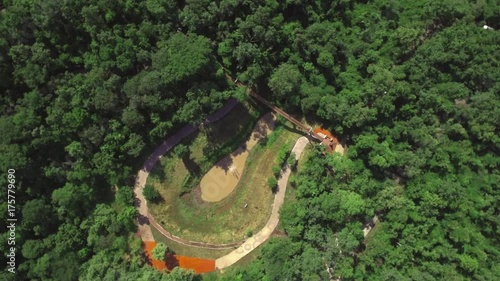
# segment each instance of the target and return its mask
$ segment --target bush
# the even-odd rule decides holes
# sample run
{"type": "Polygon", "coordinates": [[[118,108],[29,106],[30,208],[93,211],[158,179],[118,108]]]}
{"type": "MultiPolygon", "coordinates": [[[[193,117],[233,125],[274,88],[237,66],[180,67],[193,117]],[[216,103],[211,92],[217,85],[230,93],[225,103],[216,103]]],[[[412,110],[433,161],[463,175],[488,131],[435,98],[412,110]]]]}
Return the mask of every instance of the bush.
{"type": "Polygon", "coordinates": [[[152,251],[152,255],[153,259],[164,261],[165,259],[165,255],[168,249],[168,247],[163,243],[159,242],[152,251]]]}
{"type": "Polygon", "coordinates": [[[273,176],[272,176],[268,178],[267,182],[269,186],[272,190],[274,192],[276,190],[278,182],[276,178],[273,176]]]}
{"type": "Polygon", "coordinates": [[[272,167],[272,171],[275,177],[278,178],[279,178],[281,170],[281,167],[276,165],[272,167]]]}
{"type": "Polygon", "coordinates": [[[276,119],[276,123],[282,125],[280,124],[285,124],[287,122],[287,118],[286,120],[282,115],[278,115],[276,119]]]}
{"type": "Polygon", "coordinates": [[[294,169],[297,163],[297,161],[295,153],[290,153],[289,158],[288,156],[287,162],[291,169],[294,169]]]}
{"type": "Polygon", "coordinates": [[[148,202],[156,202],[160,199],[160,195],[158,191],[151,185],[146,185],[144,189],[143,190],[143,194],[145,198],[148,202]]]}
{"type": "Polygon", "coordinates": [[[284,164],[286,159],[288,155],[289,150],[288,145],[283,145],[279,150],[277,155],[277,159],[278,163],[280,166],[284,164]]]}
{"type": "Polygon", "coordinates": [[[296,174],[291,174],[293,175],[290,175],[288,182],[289,183],[291,187],[296,188],[297,186],[297,179],[295,175],[296,174]]]}
{"type": "Polygon", "coordinates": [[[265,145],[268,147],[270,147],[276,140],[281,134],[283,130],[283,127],[276,123],[275,128],[271,134],[266,138],[265,145]]]}
{"type": "Polygon", "coordinates": [[[253,235],[253,231],[250,229],[249,228],[246,232],[245,236],[248,238],[252,236],[253,235]]]}
{"type": "Polygon", "coordinates": [[[174,154],[178,157],[182,159],[183,159],[189,155],[189,149],[186,145],[182,144],[179,144],[175,146],[174,150],[174,154]]]}
{"type": "Polygon", "coordinates": [[[129,206],[133,205],[134,201],[134,196],[133,189],[130,187],[126,186],[118,189],[116,197],[117,198],[116,200],[120,205],[125,206],[129,206]]]}
{"type": "Polygon", "coordinates": [[[184,179],[182,184],[179,196],[180,196],[191,191],[192,187],[192,182],[193,178],[192,174],[188,174],[184,179]]]}
{"type": "Polygon", "coordinates": [[[278,166],[282,167],[286,162],[288,159],[290,162],[290,156],[289,158],[290,152],[289,144],[285,144],[278,150],[276,161],[278,162],[278,166]]]}

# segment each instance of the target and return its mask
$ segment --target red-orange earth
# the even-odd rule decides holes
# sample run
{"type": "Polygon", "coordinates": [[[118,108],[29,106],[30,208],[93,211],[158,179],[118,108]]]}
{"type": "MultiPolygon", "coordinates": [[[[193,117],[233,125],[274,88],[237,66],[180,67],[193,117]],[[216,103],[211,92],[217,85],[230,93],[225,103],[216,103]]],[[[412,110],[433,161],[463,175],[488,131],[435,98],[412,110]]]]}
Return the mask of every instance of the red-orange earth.
{"type": "Polygon", "coordinates": [[[162,271],[163,270],[170,271],[177,266],[181,268],[194,270],[198,274],[214,271],[215,269],[215,260],[198,258],[183,256],[175,255],[167,253],[165,261],[153,259],[152,255],[152,251],[156,245],[156,241],[143,241],[145,251],[148,259],[148,263],[158,270],[162,271]]]}
{"type": "Polygon", "coordinates": [[[321,128],[316,128],[312,131],[317,134],[320,133],[321,133],[328,137],[322,141],[323,145],[327,148],[329,152],[333,152],[334,151],[337,144],[338,144],[338,140],[332,133],[325,129],[321,128]]]}

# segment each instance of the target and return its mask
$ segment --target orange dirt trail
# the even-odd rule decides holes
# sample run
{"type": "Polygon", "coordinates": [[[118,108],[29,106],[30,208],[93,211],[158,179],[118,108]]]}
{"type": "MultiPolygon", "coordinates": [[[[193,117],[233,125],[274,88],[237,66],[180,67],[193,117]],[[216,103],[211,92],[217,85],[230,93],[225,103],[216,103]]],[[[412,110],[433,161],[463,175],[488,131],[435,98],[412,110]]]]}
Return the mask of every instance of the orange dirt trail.
{"type": "Polygon", "coordinates": [[[156,245],[156,241],[144,241],[144,247],[148,260],[153,267],[160,271],[165,270],[170,271],[174,268],[178,266],[185,269],[192,269],[198,274],[214,271],[215,269],[215,260],[197,258],[167,254],[166,261],[162,261],[158,260],[152,258],[152,251],[156,245]]]}
{"type": "Polygon", "coordinates": [[[215,260],[204,259],[191,257],[181,256],[176,256],[177,259],[180,267],[182,268],[189,269],[193,269],[197,274],[203,273],[210,272],[215,270],[215,260]]]}

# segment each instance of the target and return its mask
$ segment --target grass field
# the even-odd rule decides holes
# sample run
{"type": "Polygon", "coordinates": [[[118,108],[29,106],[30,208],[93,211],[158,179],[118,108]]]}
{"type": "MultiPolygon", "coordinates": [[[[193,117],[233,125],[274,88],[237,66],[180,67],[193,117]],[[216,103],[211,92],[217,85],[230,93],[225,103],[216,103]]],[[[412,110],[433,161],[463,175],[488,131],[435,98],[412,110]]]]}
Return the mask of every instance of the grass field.
{"type": "Polygon", "coordinates": [[[161,165],[157,165],[148,180],[148,184],[153,184],[162,196],[162,200],[156,204],[149,204],[150,212],[165,229],[173,234],[189,240],[214,243],[225,243],[243,240],[248,231],[255,233],[263,227],[269,217],[273,198],[272,192],[267,185],[267,179],[272,173],[272,166],[275,165],[276,155],[281,146],[286,145],[292,146],[299,135],[293,131],[285,129],[278,130],[271,135],[266,144],[260,144],[253,148],[247,160],[247,164],[235,189],[229,196],[219,202],[213,203],[208,203],[201,200],[199,182],[203,174],[223,156],[230,153],[248,137],[256,121],[252,115],[252,108],[234,110],[224,118],[202,132],[193,134],[190,139],[184,142],[190,149],[189,159],[180,159],[171,153],[162,158],[161,165]]]}
{"type": "Polygon", "coordinates": [[[159,232],[155,229],[151,228],[156,242],[163,242],[171,250],[176,254],[179,255],[194,257],[209,259],[214,259],[226,255],[234,249],[215,250],[202,248],[198,248],[184,245],[173,241],[165,237],[159,232]]]}
{"type": "Polygon", "coordinates": [[[257,109],[249,105],[237,105],[233,110],[220,120],[203,128],[184,139],[181,143],[189,148],[189,156],[181,159],[176,156],[173,149],[166,153],[159,163],[161,164],[155,166],[148,180],[148,184],[161,182],[167,184],[167,187],[182,187],[181,189],[175,188],[167,188],[175,191],[179,194],[189,192],[194,185],[192,184],[199,182],[204,173],[210,169],[219,159],[233,151],[238,145],[246,139],[246,135],[250,133],[257,120],[260,113],[257,109]]]}

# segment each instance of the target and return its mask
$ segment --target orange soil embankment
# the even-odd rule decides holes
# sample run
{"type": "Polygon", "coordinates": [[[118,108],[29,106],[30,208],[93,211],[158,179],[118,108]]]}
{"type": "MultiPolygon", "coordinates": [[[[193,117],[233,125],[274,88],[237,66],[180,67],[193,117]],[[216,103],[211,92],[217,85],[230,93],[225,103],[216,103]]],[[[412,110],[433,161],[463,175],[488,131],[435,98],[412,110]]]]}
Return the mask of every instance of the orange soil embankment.
{"type": "Polygon", "coordinates": [[[191,257],[183,256],[176,256],[176,257],[178,261],[179,267],[187,269],[193,269],[197,274],[203,273],[210,272],[215,270],[215,260],[204,259],[191,257]]]}
{"type": "Polygon", "coordinates": [[[338,143],[338,141],[336,137],[331,134],[328,130],[321,128],[317,128],[312,131],[317,134],[317,133],[321,133],[333,139],[335,143],[338,143]]]}
{"type": "Polygon", "coordinates": [[[336,149],[339,143],[337,138],[330,133],[329,131],[322,128],[317,128],[312,131],[316,134],[322,134],[326,136],[326,138],[322,140],[321,139],[322,144],[326,147],[328,152],[332,152],[336,151],[336,149]]]}
{"type": "Polygon", "coordinates": [[[182,256],[173,255],[167,254],[166,262],[158,260],[152,258],[152,251],[156,245],[156,241],[143,241],[146,254],[149,263],[155,268],[160,271],[165,270],[170,271],[174,268],[178,266],[185,269],[192,269],[198,274],[214,271],[215,269],[215,260],[197,258],[182,256]]]}

